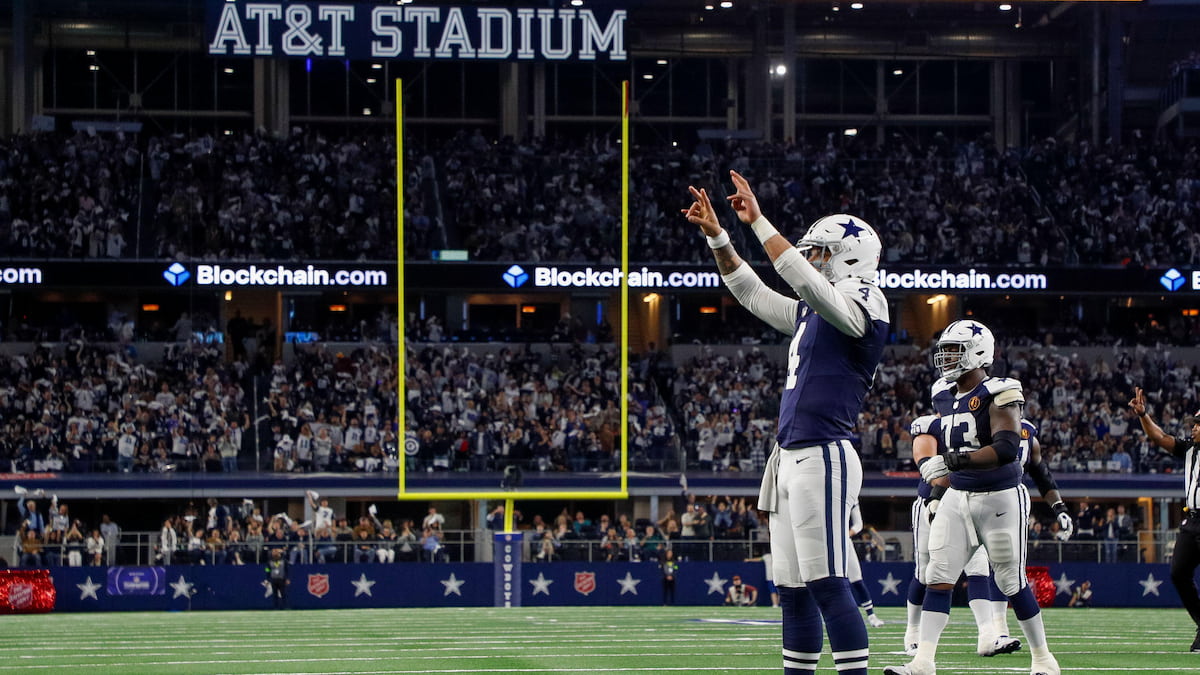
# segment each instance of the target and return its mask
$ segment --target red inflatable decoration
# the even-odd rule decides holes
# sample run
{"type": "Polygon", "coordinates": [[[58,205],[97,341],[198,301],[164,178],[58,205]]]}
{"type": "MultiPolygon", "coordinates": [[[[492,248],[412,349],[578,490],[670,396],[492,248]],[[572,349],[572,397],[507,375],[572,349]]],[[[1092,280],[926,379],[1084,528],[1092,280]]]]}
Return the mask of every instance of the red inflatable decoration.
{"type": "Polygon", "coordinates": [[[48,570],[0,570],[0,614],[31,613],[43,613],[52,611],[55,607],[56,591],[48,570]]]}
{"type": "Polygon", "coordinates": [[[1044,608],[1053,606],[1057,592],[1056,587],[1047,566],[1026,566],[1027,577],[1039,606],[1044,608]]]}

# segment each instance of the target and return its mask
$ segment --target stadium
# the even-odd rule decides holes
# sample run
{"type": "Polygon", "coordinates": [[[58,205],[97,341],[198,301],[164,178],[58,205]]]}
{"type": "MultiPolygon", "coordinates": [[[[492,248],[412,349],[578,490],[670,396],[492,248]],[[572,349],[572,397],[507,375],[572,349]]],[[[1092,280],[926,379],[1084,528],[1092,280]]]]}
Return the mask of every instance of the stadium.
{"type": "MultiPolygon", "coordinates": [[[[1193,416],[1200,411],[1200,153],[1200,6],[1190,0],[1063,1],[569,0],[460,1],[6,0],[0,6],[0,608],[11,627],[0,671],[323,673],[923,672],[932,595],[954,605],[934,645],[938,673],[1057,673],[1039,651],[1049,647],[1063,672],[1196,673],[1200,636],[1191,509],[1200,507],[1193,416]],[[985,648],[972,574],[914,596],[923,548],[913,531],[942,526],[916,488],[963,477],[964,447],[1019,468],[1007,489],[1023,495],[1014,563],[982,540],[957,543],[989,549],[1001,609],[1011,598],[1016,654],[985,648]],[[948,370],[934,364],[954,324],[988,328],[987,382],[1020,381],[1020,411],[1043,461],[1009,458],[1004,433],[922,432],[948,370]],[[827,531],[810,592],[780,579],[781,533],[815,524],[769,507],[781,456],[823,445],[826,467],[813,492],[781,492],[788,504],[816,504],[827,531]],[[877,237],[879,259],[858,276],[834,278],[847,250],[809,237],[831,213],[849,238],[877,237]],[[842,413],[837,433],[787,445],[790,418],[829,419],[842,413]],[[861,559],[852,621],[827,610],[851,596],[824,590],[861,559]],[[829,643],[793,643],[794,627],[824,613],[829,643]],[[1021,571],[1024,604],[1004,589],[998,563],[1021,571]],[[831,333],[876,343],[834,355],[831,333]],[[869,638],[870,654],[846,647],[851,622],[869,638]],[[768,309],[737,289],[757,274],[768,309]],[[936,435],[934,461],[914,454],[936,435]]],[[[995,384],[991,424],[1012,408],[995,384]]]]}

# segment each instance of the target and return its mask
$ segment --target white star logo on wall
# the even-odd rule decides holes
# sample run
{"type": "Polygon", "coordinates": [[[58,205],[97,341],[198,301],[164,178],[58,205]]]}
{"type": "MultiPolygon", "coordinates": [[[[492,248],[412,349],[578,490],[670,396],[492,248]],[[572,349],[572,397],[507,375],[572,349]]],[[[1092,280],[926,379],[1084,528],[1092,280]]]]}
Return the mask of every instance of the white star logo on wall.
{"type": "Polygon", "coordinates": [[[554,581],[551,579],[544,578],[544,573],[539,572],[538,577],[529,581],[533,588],[531,595],[531,597],[541,593],[550,596],[549,587],[554,581]]]}
{"type": "Polygon", "coordinates": [[[725,590],[724,586],[727,580],[720,578],[718,573],[714,572],[711,578],[703,580],[708,587],[708,590],[706,594],[713,594],[724,595],[725,590]]]}
{"type": "Polygon", "coordinates": [[[465,580],[458,580],[453,572],[447,580],[441,580],[440,582],[445,588],[443,596],[447,596],[453,593],[454,594],[463,597],[460,588],[465,582],[465,580]]]}
{"type": "Polygon", "coordinates": [[[182,574],[177,581],[169,584],[174,590],[173,598],[186,597],[190,597],[193,591],[192,591],[194,584],[187,581],[182,574]]]}
{"type": "Polygon", "coordinates": [[[1138,582],[1143,588],[1143,597],[1152,594],[1156,596],[1160,596],[1159,587],[1164,581],[1155,579],[1152,573],[1148,573],[1148,579],[1139,581],[1138,582]]]}
{"type": "Polygon", "coordinates": [[[618,579],[617,582],[621,587],[620,595],[630,593],[637,596],[637,589],[636,587],[642,580],[632,578],[631,572],[628,572],[623,579],[618,579]]]}
{"type": "Polygon", "coordinates": [[[373,597],[371,587],[377,582],[366,578],[365,574],[363,572],[358,580],[351,580],[352,584],[355,588],[354,598],[362,595],[373,597]]]}
{"type": "Polygon", "coordinates": [[[101,585],[94,583],[89,575],[83,584],[76,584],[77,588],[79,588],[81,592],[80,601],[89,598],[94,600],[98,600],[97,594],[97,590],[101,588],[101,585]]]}
{"type": "Polygon", "coordinates": [[[1053,580],[1056,588],[1056,595],[1063,594],[1070,596],[1072,595],[1072,588],[1075,582],[1075,580],[1068,578],[1064,571],[1057,580],[1053,580]]]}
{"type": "Polygon", "coordinates": [[[890,571],[885,579],[876,580],[882,585],[881,597],[890,593],[892,594],[899,595],[899,586],[902,580],[894,578],[890,571]]]}

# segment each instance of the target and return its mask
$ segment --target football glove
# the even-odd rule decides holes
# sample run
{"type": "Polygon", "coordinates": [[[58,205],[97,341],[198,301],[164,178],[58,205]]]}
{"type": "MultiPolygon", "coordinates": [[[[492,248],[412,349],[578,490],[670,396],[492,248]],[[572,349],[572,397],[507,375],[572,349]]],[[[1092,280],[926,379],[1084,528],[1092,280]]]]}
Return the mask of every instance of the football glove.
{"type": "Polygon", "coordinates": [[[927,510],[929,523],[932,523],[939,507],[941,499],[945,493],[947,488],[944,486],[933,486],[929,497],[925,499],[924,504],[927,510]]]}
{"type": "Polygon", "coordinates": [[[932,484],[933,481],[949,474],[950,470],[947,466],[945,455],[936,455],[920,461],[919,468],[922,478],[927,483],[932,484]]]}
{"type": "Polygon", "coordinates": [[[1064,533],[1064,538],[1068,538],[1073,534],[1074,528],[1073,520],[1068,512],[1068,508],[1061,500],[1052,505],[1052,509],[1055,514],[1062,533],[1064,533]]]}
{"type": "Polygon", "coordinates": [[[954,451],[945,453],[944,458],[947,469],[952,472],[968,468],[970,454],[966,452],[961,452],[954,451]]]}

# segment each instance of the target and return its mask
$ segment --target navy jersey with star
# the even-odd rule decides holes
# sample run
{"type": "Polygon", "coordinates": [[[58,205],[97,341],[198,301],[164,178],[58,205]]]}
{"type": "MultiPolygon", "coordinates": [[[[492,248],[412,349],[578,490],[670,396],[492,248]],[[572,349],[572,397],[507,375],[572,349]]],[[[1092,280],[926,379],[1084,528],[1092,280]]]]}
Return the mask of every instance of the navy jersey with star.
{"type": "MultiPolygon", "coordinates": [[[[990,408],[994,401],[999,405],[1020,404],[1024,403],[1021,382],[1008,378],[987,377],[968,393],[958,393],[956,383],[940,378],[933,385],[931,397],[934,409],[941,415],[941,441],[947,450],[971,452],[992,444],[990,408]]],[[[992,469],[955,471],[950,474],[951,486],[956,489],[975,492],[995,491],[1015,487],[1019,484],[1023,473],[1024,459],[1019,459],[992,469]]]]}
{"type": "Polygon", "coordinates": [[[803,300],[799,301],[796,313],[795,331],[788,350],[788,363],[782,395],[777,440],[782,448],[802,448],[850,438],[866,392],[871,385],[888,333],[888,308],[882,292],[874,284],[849,277],[835,284],[835,288],[856,308],[864,312],[869,320],[869,329],[863,337],[855,338],[841,332],[818,314],[803,300]]]}

